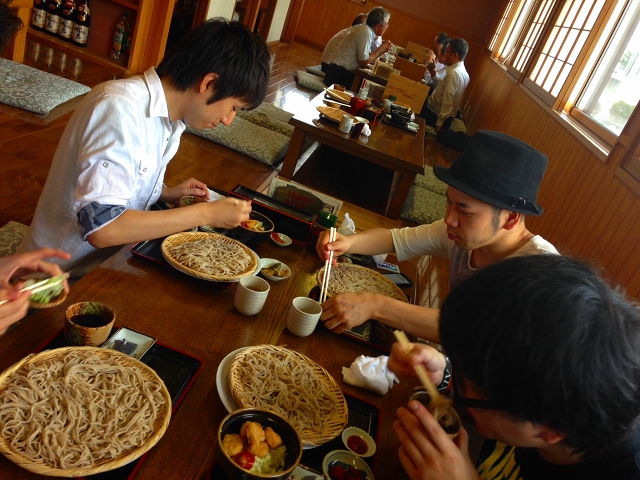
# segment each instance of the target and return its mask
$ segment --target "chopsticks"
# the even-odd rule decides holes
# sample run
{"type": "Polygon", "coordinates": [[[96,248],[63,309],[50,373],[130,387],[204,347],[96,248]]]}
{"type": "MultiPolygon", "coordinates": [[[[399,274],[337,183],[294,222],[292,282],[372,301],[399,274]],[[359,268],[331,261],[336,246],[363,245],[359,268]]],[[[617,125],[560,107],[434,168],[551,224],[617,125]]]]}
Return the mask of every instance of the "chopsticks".
{"type": "MultiPolygon", "coordinates": [[[[334,253],[332,249],[329,255],[329,259],[325,261],[325,267],[323,275],[319,300],[319,303],[323,303],[326,299],[331,268],[334,253]]],[[[335,241],[337,231],[335,227],[330,227],[330,233],[329,242],[335,241]]]]}
{"type": "MultiPolygon", "coordinates": [[[[417,364],[414,368],[419,379],[425,388],[430,397],[430,401],[429,405],[431,410],[435,412],[439,405],[442,405],[450,403],[449,399],[443,396],[438,390],[431,380],[425,368],[422,364],[417,364]]],[[[411,350],[411,345],[405,333],[400,330],[395,330],[394,335],[407,354],[409,354],[411,350]]]]}

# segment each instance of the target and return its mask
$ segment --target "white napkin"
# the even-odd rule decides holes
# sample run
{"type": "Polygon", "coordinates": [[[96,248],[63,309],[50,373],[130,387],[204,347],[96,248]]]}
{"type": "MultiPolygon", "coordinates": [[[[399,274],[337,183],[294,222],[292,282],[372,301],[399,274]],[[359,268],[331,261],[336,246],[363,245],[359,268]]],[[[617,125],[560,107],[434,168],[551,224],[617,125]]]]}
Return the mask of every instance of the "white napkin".
{"type": "Polygon", "coordinates": [[[378,357],[367,357],[363,355],[355,360],[349,368],[342,367],[343,380],[347,383],[354,386],[369,389],[381,395],[385,395],[392,387],[394,383],[400,383],[395,374],[389,371],[387,367],[388,357],[383,355],[378,357]]]}
{"type": "Polygon", "coordinates": [[[216,201],[221,199],[226,198],[226,197],[208,188],[210,196],[209,201],[216,201]]]}
{"type": "Polygon", "coordinates": [[[355,233],[355,223],[350,217],[348,213],[345,213],[344,219],[341,223],[337,231],[341,234],[346,236],[355,233]]]}
{"type": "Polygon", "coordinates": [[[361,135],[363,135],[367,137],[371,135],[371,130],[368,124],[365,124],[362,130],[361,135]]]}

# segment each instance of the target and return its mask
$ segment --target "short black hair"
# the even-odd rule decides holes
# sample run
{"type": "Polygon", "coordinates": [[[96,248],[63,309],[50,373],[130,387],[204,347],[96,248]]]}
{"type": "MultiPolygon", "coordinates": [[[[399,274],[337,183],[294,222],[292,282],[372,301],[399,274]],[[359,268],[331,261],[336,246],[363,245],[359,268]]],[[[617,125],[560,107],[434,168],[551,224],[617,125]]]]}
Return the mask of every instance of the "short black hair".
{"type": "Polygon", "coordinates": [[[0,0],[0,52],[3,50],[9,41],[17,31],[23,28],[23,21],[12,13],[8,5],[13,0],[0,0]]]}
{"type": "Polygon", "coordinates": [[[354,19],[352,23],[352,27],[353,26],[359,25],[365,23],[368,15],[365,13],[359,13],[354,19]]]}
{"type": "Polygon", "coordinates": [[[640,417],[640,309],[617,289],[612,288],[587,264],[559,255],[544,254],[506,259],[482,269],[452,289],[441,309],[440,330],[442,344],[457,372],[479,387],[490,399],[516,418],[547,426],[565,434],[563,442],[576,452],[588,455],[611,448],[615,449],[636,426],[640,417]]]}
{"type": "Polygon", "coordinates": [[[374,28],[377,24],[383,25],[390,17],[390,12],[386,9],[382,7],[375,7],[368,13],[366,22],[369,27],[374,28]]]}
{"type": "Polygon", "coordinates": [[[179,91],[185,91],[198,83],[207,73],[214,73],[218,76],[213,89],[213,94],[208,101],[209,104],[231,97],[236,97],[246,102],[250,109],[257,107],[265,98],[270,76],[271,60],[271,52],[264,41],[239,22],[231,22],[221,18],[215,18],[201,24],[192,30],[174,47],[167,53],[157,69],[159,77],[168,76],[179,91]]]}
{"type": "Polygon", "coordinates": [[[444,49],[450,40],[451,40],[449,36],[446,32],[439,32],[435,38],[437,43],[441,45],[444,49]]]}
{"type": "Polygon", "coordinates": [[[447,47],[453,52],[457,53],[461,62],[466,58],[468,51],[468,43],[464,39],[460,38],[456,38],[449,41],[447,47]]]}

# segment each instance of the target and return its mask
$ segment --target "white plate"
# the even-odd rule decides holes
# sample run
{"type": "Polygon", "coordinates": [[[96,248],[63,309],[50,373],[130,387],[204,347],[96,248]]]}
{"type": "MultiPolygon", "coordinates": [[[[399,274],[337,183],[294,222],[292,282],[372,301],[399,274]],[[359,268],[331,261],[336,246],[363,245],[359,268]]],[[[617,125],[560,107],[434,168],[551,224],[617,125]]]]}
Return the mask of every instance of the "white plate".
{"type": "Polygon", "coordinates": [[[260,260],[260,265],[261,269],[269,267],[277,263],[281,263],[282,265],[281,270],[289,271],[287,275],[283,277],[279,277],[273,276],[268,274],[263,271],[261,275],[270,280],[275,281],[279,281],[287,279],[291,276],[291,270],[287,265],[280,261],[275,259],[268,258],[264,258],[260,260]]]}
{"type": "MultiPolygon", "coordinates": [[[[227,410],[230,413],[236,410],[240,409],[240,407],[236,402],[230,390],[228,378],[229,371],[234,358],[237,354],[250,347],[249,345],[245,347],[242,347],[233,351],[223,358],[218,367],[216,375],[216,385],[219,396],[224,406],[227,410]]],[[[315,448],[315,446],[303,446],[303,450],[315,448]]]]}
{"type": "Polygon", "coordinates": [[[216,385],[219,396],[223,404],[229,413],[230,413],[240,408],[233,397],[229,386],[228,377],[231,364],[237,354],[249,347],[242,347],[233,351],[226,356],[224,358],[219,364],[216,375],[216,385]]]}

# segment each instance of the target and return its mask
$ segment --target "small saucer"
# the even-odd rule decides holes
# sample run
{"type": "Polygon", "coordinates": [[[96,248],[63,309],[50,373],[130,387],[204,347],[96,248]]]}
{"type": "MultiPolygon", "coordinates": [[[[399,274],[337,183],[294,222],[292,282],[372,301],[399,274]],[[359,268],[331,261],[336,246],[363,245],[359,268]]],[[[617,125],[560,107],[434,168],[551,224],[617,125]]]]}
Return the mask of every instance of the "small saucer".
{"type": "Polygon", "coordinates": [[[375,440],[366,432],[356,427],[347,427],[342,434],[342,440],[348,450],[361,457],[369,457],[375,454],[376,448],[375,440]],[[358,438],[356,441],[361,444],[363,441],[366,446],[366,450],[363,454],[355,448],[353,448],[350,444],[349,438],[354,436],[358,438]]]}
{"type": "Polygon", "coordinates": [[[363,480],[373,480],[374,478],[372,471],[366,462],[358,456],[346,450],[336,450],[328,453],[323,459],[322,468],[323,472],[327,478],[333,478],[328,474],[332,467],[340,467],[346,471],[349,467],[353,467],[360,471],[363,480]]]}
{"type": "Polygon", "coordinates": [[[285,264],[275,259],[267,258],[262,258],[260,262],[261,264],[261,274],[266,278],[272,281],[279,281],[287,279],[291,276],[291,271],[289,267],[285,264]],[[280,277],[280,276],[271,275],[264,271],[264,269],[279,263],[281,266],[280,271],[286,274],[280,277]]]}
{"type": "Polygon", "coordinates": [[[270,238],[274,244],[281,247],[285,247],[291,245],[292,241],[290,237],[286,235],[281,233],[273,232],[270,236],[270,238]]]}

